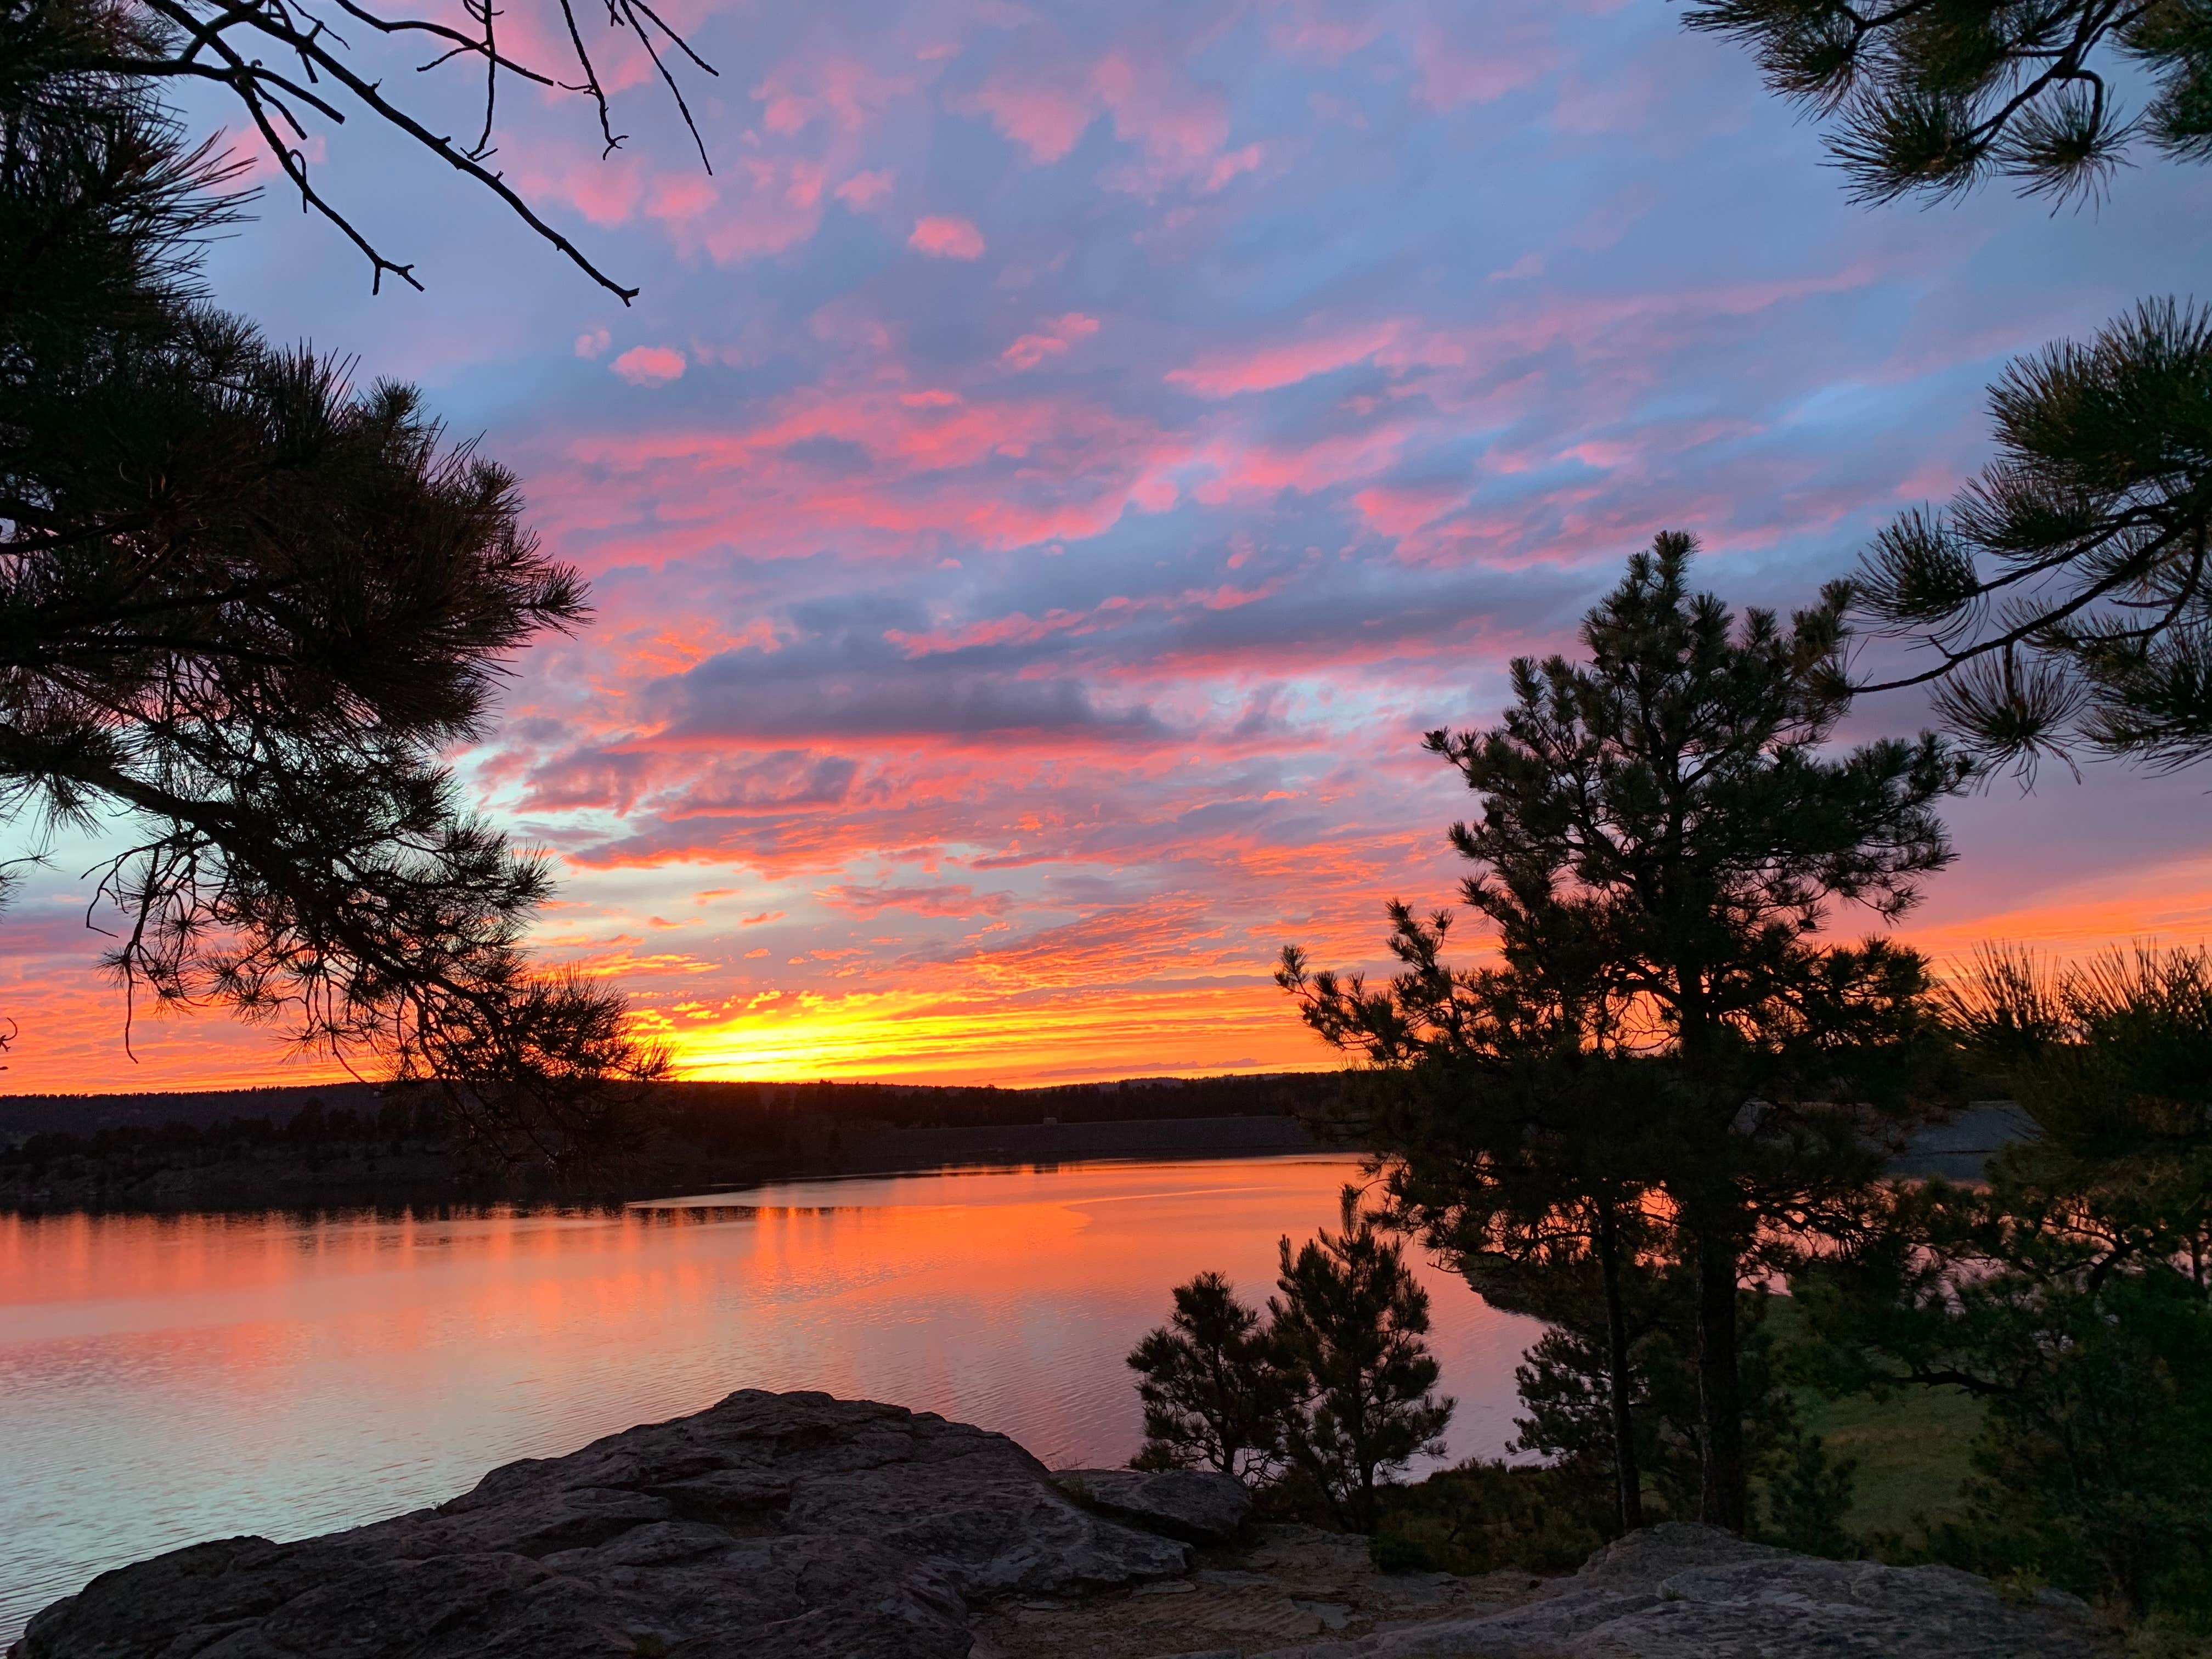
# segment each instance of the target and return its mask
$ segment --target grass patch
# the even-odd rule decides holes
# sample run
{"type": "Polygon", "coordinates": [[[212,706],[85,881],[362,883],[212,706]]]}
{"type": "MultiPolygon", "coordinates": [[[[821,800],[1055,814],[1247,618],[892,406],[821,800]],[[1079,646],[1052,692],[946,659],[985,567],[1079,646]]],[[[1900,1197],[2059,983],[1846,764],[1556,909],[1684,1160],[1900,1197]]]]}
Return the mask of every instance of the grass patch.
{"type": "MultiPolygon", "coordinates": [[[[1807,1389],[1794,1392],[1801,1422],[1807,1431],[1820,1436],[1832,1455],[1858,1460],[1852,1506],[1844,1524],[1855,1534],[1911,1532],[1916,1516],[1935,1522],[1963,1517],[1958,1492],[1971,1472],[1970,1449],[1985,1416],[1985,1404],[1956,1389],[1912,1387],[1880,1402],[1863,1395],[1836,1399],[1807,1389]]],[[[1767,1320],[1786,1344],[1797,1309],[1787,1296],[1777,1296],[1768,1303],[1767,1320]]]]}
{"type": "Polygon", "coordinates": [[[1970,1473],[1969,1449],[1984,1417],[1984,1404],[1956,1389],[1921,1388],[1880,1402],[1861,1395],[1836,1401],[1807,1391],[1797,1401],[1806,1430],[1820,1436],[1833,1455],[1858,1460],[1852,1505],[1844,1524],[1853,1532],[1905,1532],[1918,1514],[1934,1520],[1959,1516],[1959,1487],[1970,1473]]]}

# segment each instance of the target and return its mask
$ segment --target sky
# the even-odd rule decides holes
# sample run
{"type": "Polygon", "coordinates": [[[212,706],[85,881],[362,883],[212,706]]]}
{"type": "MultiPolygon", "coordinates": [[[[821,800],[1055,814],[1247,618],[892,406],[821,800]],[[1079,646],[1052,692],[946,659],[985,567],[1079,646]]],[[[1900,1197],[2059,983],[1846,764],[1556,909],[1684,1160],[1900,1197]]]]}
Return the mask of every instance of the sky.
{"type": "MultiPolygon", "coordinates": [[[[1189,0],[1023,5],[971,0],[798,7],[690,0],[668,14],[719,74],[685,76],[711,176],[635,51],[605,56],[623,148],[606,161],[580,99],[507,88],[496,166],[599,264],[643,293],[626,308],[434,161],[350,124],[308,141],[319,184],[428,287],[373,295],[359,256],[277,192],[210,261],[218,301],[379,377],[416,382],[449,428],[520,473],[536,533],[591,580],[593,624],[521,655],[494,731],[453,760],[482,810],[556,860],[562,891],[536,934],[544,956],[616,980],[684,1075],[1038,1083],[1332,1065],[1269,976],[1285,943],[1335,966],[1379,965],[1385,900],[1449,903],[1460,876],[1444,831],[1474,804],[1419,735],[1494,720],[1512,656],[1571,647],[1577,620],[1659,529],[1700,536],[1699,582],[1738,604],[1804,604],[1899,509],[1948,496],[1989,454],[1984,388],[2008,361],[2212,269],[2212,171],[2142,159],[2097,207],[2056,213],[1995,191],[1940,207],[1850,205],[1810,127],[1765,94],[1740,48],[1682,32],[1672,4],[1189,0]]],[[[1948,811],[1960,856],[1898,931],[1945,961],[1995,939],[2073,954],[2130,939],[2196,944],[2212,933],[2203,772],[2159,778],[2105,764],[1986,788],[1948,811]]],[[[0,1005],[21,1026],[0,1085],[18,1091],[212,1086],[328,1075],[218,1011],[125,1023],[86,923],[96,847],[58,842],[0,927],[0,1005]]],[[[471,124],[472,70],[416,76],[398,58],[386,82],[453,131],[471,124]]],[[[1846,737],[1917,729],[1925,707],[1899,693],[1861,700],[1846,737]]],[[[501,27],[525,58],[554,57],[539,0],[512,0],[501,27]]]]}

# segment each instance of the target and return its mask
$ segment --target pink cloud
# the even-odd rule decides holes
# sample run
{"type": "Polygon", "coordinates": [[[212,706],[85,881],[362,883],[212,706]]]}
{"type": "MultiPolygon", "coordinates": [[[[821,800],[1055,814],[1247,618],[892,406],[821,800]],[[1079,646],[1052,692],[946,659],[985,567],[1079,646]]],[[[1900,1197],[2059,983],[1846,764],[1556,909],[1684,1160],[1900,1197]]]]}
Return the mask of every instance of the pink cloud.
{"type": "Polygon", "coordinates": [[[814,387],[789,396],[750,424],[592,435],[568,446],[569,465],[534,484],[534,498],[578,527],[605,524],[610,501],[651,500],[654,511],[630,533],[601,541],[602,556],[663,563],[734,535],[760,556],[814,550],[827,524],[849,550],[912,553],[915,537],[945,533],[976,546],[1012,547],[1099,534],[1130,509],[1155,510],[1176,500],[1175,474],[1197,456],[1192,441],[1150,423],[1063,397],[1012,397],[975,403],[942,388],[900,389],[896,386],[836,391],[814,387]],[[822,440],[849,447],[856,462],[831,464],[812,453],[822,440]]]}
{"type": "Polygon", "coordinates": [[[1413,486],[1376,485],[1366,489],[1354,496],[1354,502],[1368,522],[1382,534],[1395,538],[1407,537],[1466,501],[1468,491],[1463,487],[1446,485],[1413,486]]]}
{"type": "Polygon", "coordinates": [[[1486,39],[1474,46],[1462,46],[1436,27],[1423,30],[1417,51],[1416,100],[1432,110],[1449,111],[1465,105],[1487,103],[1537,81],[1557,66],[1557,54],[1548,43],[1529,39],[1526,31],[1509,32],[1504,40],[1486,39]]]}
{"type": "Polygon", "coordinates": [[[716,264],[725,265],[785,252],[808,241],[820,228],[826,173],[818,161],[746,154],[721,167],[714,182],[671,178],[657,181],[645,211],[665,225],[679,253],[703,252],[716,264]]]}
{"type": "Polygon", "coordinates": [[[642,181],[635,164],[619,160],[598,163],[586,162],[566,172],[558,181],[556,190],[592,223],[603,227],[619,224],[629,219],[637,208],[642,191],[642,181]]]}
{"type": "Polygon", "coordinates": [[[809,63],[787,64],[770,71],[754,87],[752,95],[765,105],[762,122],[772,134],[793,136],[819,119],[846,133],[857,133],[897,100],[913,93],[917,84],[913,76],[883,73],[860,58],[839,55],[809,63]]]}
{"type": "Polygon", "coordinates": [[[1097,334],[1099,325],[1096,319],[1079,313],[1069,313],[1044,325],[1041,331],[1019,336],[1001,355],[1001,360],[1018,371],[1034,368],[1048,358],[1066,353],[1075,341],[1097,334]]]}
{"type": "Polygon", "coordinates": [[[665,347],[641,346],[632,348],[616,357],[611,366],[614,372],[634,386],[657,386],[667,384],[683,376],[687,362],[683,352],[665,347]]]}
{"type": "Polygon", "coordinates": [[[1253,443],[1236,447],[1217,446],[1211,454],[1218,471],[1194,491],[1199,500],[1210,504],[1224,503],[1245,494],[1270,494],[1286,489],[1309,494],[1383,474],[1397,464],[1414,431],[1412,422],[1376,422],[1361,429],[1338,433],[1306,443],[1253,443]]]}
{"type": "Polygon", "coordinates": [[[704,213],[716,204],[720,197],[712,180],[701,175],[666,175],[655,179],[644,209],[648,216],[663,220],[686,220],[704,213]]]}
{"type": "Polygon", "coordinates": [[[1119,52],[1108,54],[1093,70],[1092,80],[1103,101],[1113,112],[1117,137],[1140,144],[1155,161],[1190,165],[1207,161],[1219,152],[1228,137],[1229,125],[1225,105],[1217,94],[1192,91],[1180,76],[1119,52]]]}
{"type": "Polygon", "coordinates": [[[1192,87],[1177,62],[1157,48],[1109,50],[1085,68],[1063,45],[1034,60],[1051,67],[998,75],[954,106],[962,112],[985,115],[1002,135],[1024,148],[1032,161],[1047,166],[1064,159],[1098,118],[1110,116],[1115,138],[1137,155],[1107,169],[1101,179],[1111,189],[1149,198],[1178,184],[1208,192],[1259,167],[1264,149],[1255,142],[1224,155],[1231,131],[1226,101],[1212,89],[1192,87]]]}
{"type": "Polygon", "coordinates": [[[962,112],[988,115],[1000,132],[1027,150],[1032,161],[1048,166],[1068,155],[1101,108],[1088,88],[1014,83],[996,78],[955,106],[962,112]]]}
{"type": "Polygon", "coordinates": [[[985,241],[979,229],[970,220],[955,216],[930,216],[918,220],[909,238],[908,245],[931,257],[969,260],[978,258],[985,250],[985,241]]]}
{"type": "Polygon", "coordinates": [[[1224,398],[1242,393],[1277,389],[1369,359],[1398,338],[1402,325],[1394,321],[1346,330],[1304,341],[1238,351],[1207,354],[1191,365],[1169,372],[1167,380],[1208,398],[1224,398]]]}
{"type": "Polygon", "coordinates": [[[838,185],[834,192],[837,198],[846,202],[857,210],[866,211],[888,197],[893,186],[893,176],[889,171],[865,171],[854,174],[838,185]]]}
{"type": "Polygon", "coordinates": [[[1364,6],[1351,9],[1351,15],[1339,15],[1320,0],[1285,0],[1276,8],[1268,34],[1278,49],[1334,66],[1355,52],[1372,43],[1382,33],[1382,23],[1370,9],[1364,6]]]}
{"type": "Polygon", "coordinates": [[[1206,170],[1202,188],[1208,192],[1218,191],[1240,174],[1258,169],[1264,156],[1263,146],[1255,142],[1214,159],[1206,170]]]}

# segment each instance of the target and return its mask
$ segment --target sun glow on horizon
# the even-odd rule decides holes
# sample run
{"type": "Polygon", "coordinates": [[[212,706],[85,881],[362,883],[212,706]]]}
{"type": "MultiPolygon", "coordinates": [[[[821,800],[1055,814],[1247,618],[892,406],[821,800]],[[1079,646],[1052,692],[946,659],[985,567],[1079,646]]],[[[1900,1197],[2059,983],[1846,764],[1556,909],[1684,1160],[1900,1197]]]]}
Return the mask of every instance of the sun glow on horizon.
{"type": "Polygon", "coordinates": [[[1023,1085],[1103,1081],[1136,1075],[1212,1076],[1256,1072],[1330,1070],[1342,1062],[1299,1023],[1283,993],[1271,986],[1014,1002],[1012,1006],[897,992],[843,997],[797,996],[733,1018],[685,1023],[655,1015],[640,1027],[668,1045],[678,1076],[689,1080],[791,1080],[798,1079],[1023,1085]]]}

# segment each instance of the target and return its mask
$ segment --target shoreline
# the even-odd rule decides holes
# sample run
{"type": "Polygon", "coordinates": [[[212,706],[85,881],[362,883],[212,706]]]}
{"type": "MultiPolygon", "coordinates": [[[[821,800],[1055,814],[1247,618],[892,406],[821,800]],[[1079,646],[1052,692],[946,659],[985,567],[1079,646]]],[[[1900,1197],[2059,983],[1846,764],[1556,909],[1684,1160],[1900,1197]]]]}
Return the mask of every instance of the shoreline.
{"type": "Polygon", "coordinates": [[[574,1185],[471,1175],[448,1155],[423,1149],[393,1158],[331,1156],[317,1162],[235,1159],[134,1171],[91,1170],[35,1188],[0,1182],[0,1215],[163,1215],[492,1205],[507,1203],[622,1206],[730,1196],[772,1183],[1081,1163],[1238,1158],[1336,1151],[1315,1139],[1297,1119],[1281,1115],[1237,1116],[889,1129],[857,1139],[850,1149],[763,1158],[652,1161],[614,1182],[574,1185]]]}
{"type": "MultiPolygon", "coordinates": [[[[1151,1158],[1231,1158],[1365,1149],[1326,1141],[1301,1116],[1281,1112],[1196,1116],[905,1127],[860,1123],[771,1151],[709,1151],[682,1143],[641,1159],[610,1179],[571,1183],[471,1169],[453,1152],[434,1143],[344,1142],[304,1151],[287,1147],[198,1160],[142,1149],[59,1161],[62,1168],[15,1173],[0,1165],[0,1215],[240,1213],[524,1203],[614,1206],[737,1193],[773,1182],[1151,1158]]],[[[1990,1153],[2028,1130],[2016,1108],[1983,1102],[1947,1122],[1926,1127],[1890,1169],[1894,1178],[1975,1181],[1990,1153]]]]}

